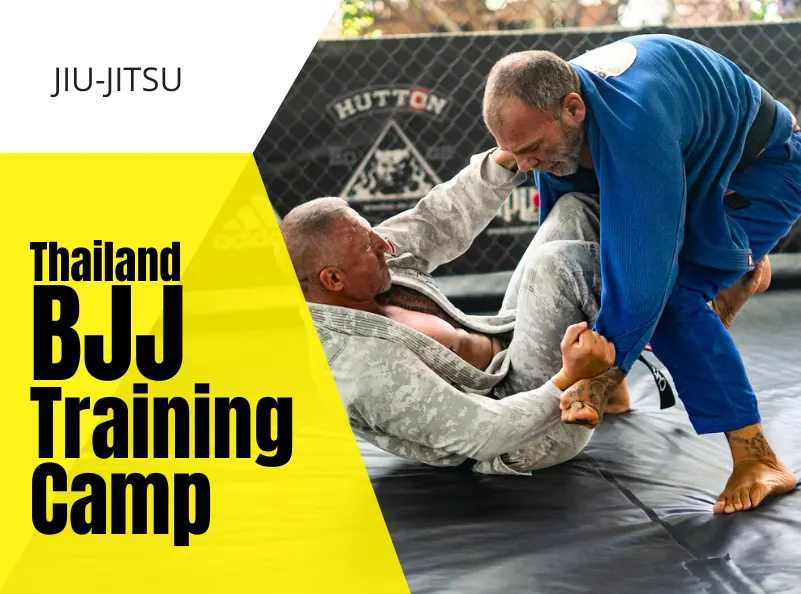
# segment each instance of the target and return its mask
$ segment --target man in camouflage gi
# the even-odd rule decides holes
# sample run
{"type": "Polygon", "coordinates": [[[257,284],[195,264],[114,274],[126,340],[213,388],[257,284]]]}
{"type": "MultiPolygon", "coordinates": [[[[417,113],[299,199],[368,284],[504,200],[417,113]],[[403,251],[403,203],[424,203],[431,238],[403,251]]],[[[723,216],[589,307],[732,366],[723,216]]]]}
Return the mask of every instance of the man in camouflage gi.
{"type": "MultiPolygon", "coordinates": [[[[493,218],[514,187],[525,179],[508,152],[493,150],[473,156],[469,165],[449,181],[437,186],[416,205],[373,228],[340,198],[321,198],[296,207],[283,219],[281,230],[354,433],[381,449],[407,459],[445,467],[470,463],[474,472],[489,474],[525,474],[572,459],[589,441],[591,434],[585,428],[560,422],[559,396],[578,377],[590,377],[605,371],[614,359],[614,346],[586,327],[597,317],[601,290],[598,245],[598,203],[588,195],[574,194],[563,197],[540,228],[508,287],[501,311],[495,316],[471,316],[457,310],[439,290],[429,273],[464,253],[493,218]]],[[[617,404],[622,411],[628,408],[628,393],[622,388],[617,404]]]]}

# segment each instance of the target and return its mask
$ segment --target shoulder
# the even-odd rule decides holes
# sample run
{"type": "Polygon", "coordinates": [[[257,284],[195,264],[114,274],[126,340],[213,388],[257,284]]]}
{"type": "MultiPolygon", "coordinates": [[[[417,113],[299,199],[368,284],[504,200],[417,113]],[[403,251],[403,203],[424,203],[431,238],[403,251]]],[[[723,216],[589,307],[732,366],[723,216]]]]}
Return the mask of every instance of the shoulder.
{"type": "Polygon", "coordinates": [[[667,35],[644,35],[628,37],[585,53],[570,61],[577,71],[582,83],[583,91],[592,106],[603,108],[626,108],[636,112],[641,107],[648,109],[656,105],[671,101],[673,97],[670,81],[676,80],[676,71],[687,71],[678,64],[682,59],[681,43],[687,41],[667,35]]]}
{"type": "Polygon", "coordinates": [[[338,332],[323,325],[315,324],[315,328],[329,366],[334,362],[344,349],[350,337],[344,333],[338,332]]]}

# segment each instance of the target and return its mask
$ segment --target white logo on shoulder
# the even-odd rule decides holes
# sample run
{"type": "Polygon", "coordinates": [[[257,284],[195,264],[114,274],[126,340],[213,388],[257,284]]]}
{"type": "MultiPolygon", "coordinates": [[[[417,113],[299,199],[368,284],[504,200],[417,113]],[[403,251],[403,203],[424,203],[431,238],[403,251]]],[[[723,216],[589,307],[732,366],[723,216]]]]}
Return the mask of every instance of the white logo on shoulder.
{"type": "Polygon", "coordinates": [[[620,75],[630,68],[636,59],[637,51],[635,46],[628,42],[621,41],[606,45],[588,52],[570,61],[571,64],[581,67],[594,73],[604,79],[620,75]]]}

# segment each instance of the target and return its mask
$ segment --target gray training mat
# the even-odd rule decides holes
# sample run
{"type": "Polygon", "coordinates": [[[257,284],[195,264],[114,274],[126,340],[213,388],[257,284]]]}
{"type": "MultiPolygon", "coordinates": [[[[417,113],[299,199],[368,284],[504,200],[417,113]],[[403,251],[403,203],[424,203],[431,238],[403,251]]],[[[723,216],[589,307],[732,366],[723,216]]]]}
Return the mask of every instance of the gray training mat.
{"type": "MultiPolygon", "coordinates": [[[[681,405],[662,411],[653,378],[642,363],[637,363],[629,376],[633,411],[621,416],[606,416],[584,453],[571,462],[525,477],[486,477],[454,470],[435,469],[398,459],[360,441],[363,456],[411,592],[467,594],[563,593],[656,594],[700,593],[711,594],[801,593],[801,492],[765,501],[759,509],[721,517],[710,511],[732,468],[728,448],[723,435],[696,436],[681,405]]],[[[801,291],[772,291],[752,298],[731,328],[759,397],[765,432],[778,454],[797,476],[801,475],[801,291]]]]}

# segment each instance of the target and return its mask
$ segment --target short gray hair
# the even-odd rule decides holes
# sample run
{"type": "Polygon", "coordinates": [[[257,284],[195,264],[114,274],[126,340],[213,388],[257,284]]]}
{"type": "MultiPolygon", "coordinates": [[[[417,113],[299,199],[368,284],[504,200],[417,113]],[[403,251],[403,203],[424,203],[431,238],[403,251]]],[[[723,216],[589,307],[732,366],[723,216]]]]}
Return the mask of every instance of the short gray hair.
{"type": "Polygon", "coordinates": [[[572,66],[552,52],[544,51],[524,51],[508,55],[497,62],[491,70],[486,83],[483,102],[483,117],[488,128],[501,123],[501,108],[504,101],[515,97],[533,109],[551,111],[557,113],[564,97],[570,93],[581,91],[578,77],[572,66]]]}
{"type": "Polygon", "coordinates": [[[292,209],[283,219],[279,226],[292,263],[304,294],[309,290],[314,290],[309,284],[324,266],[335,265],[336,254],[331,252],[331,245],[326,241],[337,222],[345,217],[350,211],[348,204],[344,199],[336,197],[322,197],[304,203],[292,209]]]}

